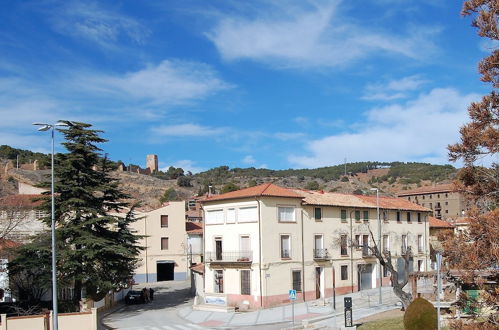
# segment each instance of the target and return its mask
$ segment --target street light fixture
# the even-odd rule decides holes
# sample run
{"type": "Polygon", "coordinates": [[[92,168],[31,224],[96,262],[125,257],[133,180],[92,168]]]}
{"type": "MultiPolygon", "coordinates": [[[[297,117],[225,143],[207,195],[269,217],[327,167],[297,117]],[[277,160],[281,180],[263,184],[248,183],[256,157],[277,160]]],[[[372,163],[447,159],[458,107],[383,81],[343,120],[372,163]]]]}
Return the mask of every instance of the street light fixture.
{"type": "Polygon", "coordinates": [[[53,329],[58,330],[58,306],[57,287],[56,274],[57,270],[56,265],[56,255],[55,232],[55,208],[54,185],[54,129],[57,127],[68,127],[74,125],[69,121],[60,121],[54,124],[40,123],[36,122],[32,124],[36,126],[41,126],[37,131],[46,131],[51,130],[51,140],[52,144],[51,161],[51,231],[52,265],[52,289],[53,311],[53,329]]]}
{"type": "MultiPolygon", "coordinates": [[[[377,188],[373,188],[369,189],[372,191],[376,191],[376,199],[377,211],[378,231],[378,250],[380,254],[381,258],[382,257],[381,236],[381,221],[380,217],[379,198],[379,189],[377,188]]],[[[379,277],[380,281],[379,290],[379,305],[383,304],[382,303],[382,275],[381,262],[382,261],[378,260],[379,264],[379,277]]]]}

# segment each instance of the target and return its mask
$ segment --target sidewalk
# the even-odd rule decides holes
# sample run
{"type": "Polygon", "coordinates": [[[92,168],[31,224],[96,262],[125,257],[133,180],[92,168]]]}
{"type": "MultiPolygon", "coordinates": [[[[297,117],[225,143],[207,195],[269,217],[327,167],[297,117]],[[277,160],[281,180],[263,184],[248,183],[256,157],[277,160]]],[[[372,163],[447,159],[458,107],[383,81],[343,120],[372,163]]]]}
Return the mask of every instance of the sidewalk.
{"type": "MultiPolygon", "coordinates": [[[[354,320],[397,307],[398,298],[394,295],[391,287],[384,287],[382,291],[383,297],[383,306],[378,306],[378,289],[372,289],[340,296],[336,296],[336,312],[333,308],[333,298],[322,299],[304,302],[298,302],[294,304],[294,315],[295,325],[311,322],[325,320],[336,316],[338,325],[342,325],[342,321],[344,306],[343,297],[352,297],[354,320]]],[[[178,315],[189,322],[202,326],[220,328],[243,326],[253,326],[288,322],[291,326],[293,304],[288,305],[248,312],[239,312],[231,313],[193,310],[191,306],[182,308],[178,310],[178,315]]],[[[337,323],[331,320],[332,325],[337,323]]]]}

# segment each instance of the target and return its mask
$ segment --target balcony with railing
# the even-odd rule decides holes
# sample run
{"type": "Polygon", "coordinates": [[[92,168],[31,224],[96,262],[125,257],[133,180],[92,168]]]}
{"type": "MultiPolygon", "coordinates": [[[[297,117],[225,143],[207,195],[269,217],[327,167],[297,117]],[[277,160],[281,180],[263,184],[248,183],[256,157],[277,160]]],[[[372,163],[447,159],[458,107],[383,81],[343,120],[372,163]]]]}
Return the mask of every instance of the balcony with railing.
{"type": "Polygon", "coordinates": [[[205,262],[208,263],[252,263],[253,251],[218,251],[214,252],[210,251],[205,253],[205,262]]]}
{"type": "Polygon", "coordinates": [[[372,252],[368,247],[369,246],[362,246],[362,257],[365,258],[369,258],[374,257],[373,253],[372,252]]]}
{"type": "Polygon", "coordinates": [[[327,249],[314,249],[313,252],[313,256],[315,260],[327,260],[331,259],[331,256],[329,254],[327,249]]]}

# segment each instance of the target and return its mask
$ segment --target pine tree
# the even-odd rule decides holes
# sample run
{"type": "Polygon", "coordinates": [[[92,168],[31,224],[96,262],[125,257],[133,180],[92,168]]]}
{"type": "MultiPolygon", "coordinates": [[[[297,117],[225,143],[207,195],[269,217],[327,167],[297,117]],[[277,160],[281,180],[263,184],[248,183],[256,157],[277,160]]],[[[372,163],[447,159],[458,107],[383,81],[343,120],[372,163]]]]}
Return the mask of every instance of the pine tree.
{"type": "MultiPolygon", "coordinates": [[[[73,286],[74,290],[73,305],[78,306],[83,288],[86,292],[86,296],[96,301],[102,299],[108,291],[126,284],[132,275],[140,249],[137,243],[140,236],[134,235],[129,225],[136,220],[133,214],[133,208],[124,216],[117,216],[127,210],[128,204],[124,201],[129,197],[119,190],[117,180],[111,177],[112,163],[105,157],[100,157],[100,150],[96,145],[107,141],[99,136],[100,131],[91,129],[91,124],[73,122],[69,128],[60,130],[66,139],[64,145],[68,153],[58,155],[54,169],[56,180],[55,190],[58,281],[62,281],[73,286]]],[[[50,198],[43,206],[50,211],[50,198]]],[[[50,226],[50,217],[45,220],[50,226]]]]}

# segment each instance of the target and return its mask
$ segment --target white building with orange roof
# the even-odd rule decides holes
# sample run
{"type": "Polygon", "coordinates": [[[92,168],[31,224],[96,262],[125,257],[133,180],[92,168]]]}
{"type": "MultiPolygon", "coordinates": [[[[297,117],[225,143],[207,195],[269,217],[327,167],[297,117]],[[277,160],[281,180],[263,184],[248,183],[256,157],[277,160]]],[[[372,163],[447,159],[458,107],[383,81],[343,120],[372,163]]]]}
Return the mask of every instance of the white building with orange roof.
{"type": "MultiPolygon", "coordinates": [[[[383,278],[380,282],[377,261],[364,246],[373,244],[369,232],[378,237],[377,204],[376,197],[351,195],[283,188],[272,184],[265,184],[211,197],[203,201],[205,220],[204,239],[205,261],[205,303],[218,304],[243,308],[265,308],[288,303],[288,290],[295,289],[298,294],[298,300],[304,301],[331,297],[333,293],[340,294],[377,287],[381,283],[389,286],[389,274],[383,269],[383,278]]],[[[390,250],[394,259],[407,252],[407,247],[412,247],[414,269],[429,270],[429,228],[428,221],[429,209],[399,198],[379,197],[382,248],[390,250]]]]}

